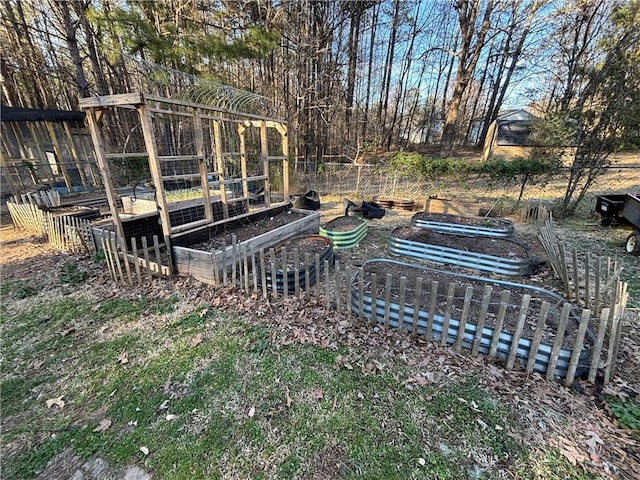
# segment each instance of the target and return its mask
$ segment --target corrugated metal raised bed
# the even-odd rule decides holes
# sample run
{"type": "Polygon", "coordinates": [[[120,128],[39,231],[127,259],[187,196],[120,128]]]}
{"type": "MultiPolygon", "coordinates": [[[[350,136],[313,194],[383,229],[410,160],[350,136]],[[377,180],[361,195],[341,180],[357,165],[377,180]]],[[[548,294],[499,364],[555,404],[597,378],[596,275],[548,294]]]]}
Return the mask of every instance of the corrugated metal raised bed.
{"type": "Polygon", "coordinates": [[[440,213],[422,212],[418,212],[411,218],[411,225],[417,227],[447,233],[476,236],[483,236],[501,238],[511,238],[514,233],[514,226],[512,222],[508,220],[500,218],[478,217],[463,216],[440,213]]]}
{"type": "MultiPolygon", "coordinates": [[[[417,334],[440,340],[442,344],[455,344],[472,350],[474,354],[480,353],[506,359],[513,355],[513,359],[537,372],[546,373],[553,357],[553,376],[562,378],[567,375],[573,351],[573,346],[567,346],[565,332],[575,331],[580,320],[574,312],[567,310],[566,327],[559,332],[558,324],[562,325],[560,306],[565,300],[555,293],[537,287],[438,270],[385,259],[371,259],[363,265],[363,287],[359,285],[358,272],[352,278],[350,300],[352,313],[359,314],[362,307],[362,315],[369,319],[373,318],[372,272],[379,271],[376,282],[377,287],[385,287],[382,273],[404,271],[406,290],[398,292],[399,278],[393,277],[394,295],[386,294],[378,288],[375,295],[375,320],[392,327],[404,328],[417,334]],[[507,323],[504,316],[523,317],[521,329],[510,332],[503,328],[507,323]],[[555,332],[565,343],[554,348],[555,342],[541,339],[537,332],[547,330],[550,337],[555,332]],[[520,293],[510,297],[512,305],[501,304],[503,293],[504,289],[520,293]],[[526,293],[532,297],[525,313],[521,310],[520,299],[526,293]],[[543,325],[538,319],[544,302],[548,302],[550,306],[543,325]],[[439,283],[436,299],[432,300],[432,282],[435,278],[439,283]],[[418,277],[422,279],[417,303],[415,283],[418,277]],[[487,284],[493,288],[488,301],[484,299],[487,284]],[[447,298],[453,290],[458,299],[458,305],[447,298]],[[473,286],[473,293],[469,298],[463,293],[468,286],[473,286]],[[531,361],[532,345],[536,345],[534,357],[531,361]],[[518,338],[517,346],[513,347],[514,336],[518,338]],[[418,315],[414,315],[416,302],[418,306],[418,315]],[[533,323],[536,327],[534,333],[529,326],[533,323]],[[490,319],[495,320],[495,325],[491,325],[490,319]],[[465,325],[460,333],[461,324],[465,325]]],[[[589,370],[591,364],[592,346],[595,341],[593,333],[586,329],[582,339],[576,334],[581,344],[575,374],[580,375],[589,370]]]]}
{"type": "Polygon", "coordinates": [[[396,227],[388,238],[388,249],[391,254],[409,256],[438,263],[453,265],[510,276],[518,276],[528,273],[530,266],[530,258],[524,246],[512,240],[487,237],[478,237],[441,233],[414,227],[396,227]],[[496,255],[484,253],[488,251],[495,251],[496,255]]]}
{"type": "Polygon", "coordinates": [[[175,268],[179,274],[191,275],[200,280],[209,283],[215,283],[221,270],[231,267],[238,260],[240,255],[249,255],[252,249],[256,253],[263,249],[268,249],[287,239],[306,234],[315,234],[318,230],[320,213],[303,210],[293,209],[290,204],[276,206],[254,213],[242,215],[209,225],[187,233],[172,236],[172,250],[175,268]],[[207,242],[212,243],[218,236],[226,239],[231,238],[234,231],[239,234],[242,229],[281,215],[289,214],[293,214],[294,220],[271,230],[247,239],[238,241],[234,246],[231,241],[222,242],[222,246],[205,249],[199,245],[207,242]]]}
{"type": "Polygon", "coordinates": [[[346,249],[355,247],[366,235],[367,231],[367,222],[356,217],[344,216],[336,218],[324,225],[320,227],[319,232],[321,236],[331,239],[335,249],[346,249]]]}
{"type": "Polygon", "coordinates": [[[310,235],[308,236],[296,237],[281,243],[274,249],[272,258],[271,253],[265,254],[265,276],[261,275],[261,264],[258,265],[257,281],[259,286],[263,286],[263,278],[268,290],[273,290],[273,278],[275,273],[277,291],[281,292],[285,291],[285,283],[287,292],[292,293],[299,289],[307,289],[307,274],[310,287],[316,283],[317,272],[322,271],[326,259],[331,266],[334,261],[333,245],[331,240],[318,235],[310,235]],[[310,254],[307,269],[307,261],[303,252],[308,253],[313,250],[318,254],[318,258],[310,254]],[[314,247],[309,247],[308,243],[315,243],[314,247]]]}

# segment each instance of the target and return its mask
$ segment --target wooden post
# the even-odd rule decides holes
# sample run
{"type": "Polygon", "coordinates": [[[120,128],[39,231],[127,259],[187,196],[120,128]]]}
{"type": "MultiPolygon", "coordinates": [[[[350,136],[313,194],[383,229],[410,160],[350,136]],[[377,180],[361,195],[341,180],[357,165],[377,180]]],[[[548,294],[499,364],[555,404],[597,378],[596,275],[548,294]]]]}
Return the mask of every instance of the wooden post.
{"type": "Polygon", "coordinates": [[[536,326],[529,353],[526,369],[527,373],[532,374],[535,364],[535,358],[537,354],[541,340],[550,306],[549,302],[544,301],[541,307],[536,326]]]}
{"type": "Polygon", "coordinates": [[[427,322],[427,326],[426,335],[428,340],[432,339],[433,335],[433,329],[435,313],[437,302],[437,298],[439,285],[437,281],[431,281],[430,301],[429,310],[427,322]]]}
{"type": "Polygon", "coordinates": [[[280,133],[282,141],[282,151],[283,163],[282,168],[283,172],[283,194],[285,201],[289,198],[289,152],[288,137],[287,124],[277,123],[276,126],[277,131],[280,133]]]}
{"type": "Polygon", "coordinates": [[[310,276],[310,269],[309,271],[311,261],[310,258],[310,254],[307,252],[305,252],[304,257],[304,263],[305,285],[305,298],[309,300],[311,287],[310,285],[311,281],[310,276]]]}
{"type": "Polygon", "coordinates": [[[328,311],[330,307],[331,303],[330,302],[329,279],[329,261],[325,259],[324,264],[324,270],[325,276],[324,274],[325,288],[325,307],[328,311]]]}
{"type": "Polygon", "coordinates": [[[571,309],[571,304],[565,303],[562,310],[559,325],[557,329],[556,334],[549,359],[546,375],[546,379],[549,381],[553,380],[554,376],[555,367],[559,353],[563,343],[566,328],[571,309]]]}
{"type": "Polygon", "coordinates": [[[219,180],[219,187],[224,218],[229,218],[229,213],[226,192],[226,186],[224,182],[226,178],[225,169],[225,164],[223,156],[222,139],[220,127],[220,122],[217,120],[212,120],[214,139],[214,148],[216,160],[216,168],[218,172],[219,180]]]}
{"type": "Polygon", "coordinates": [[[404,328],[404,314],[406,291],[406,280],[407,280],[405,276],[401,276],[400,281],[399,302],[398,325],[398,329],[404,328]]]}
{"type": "Polygon", "coordinates": [[[500,303],[498,314],[496,320],[489,353],[489,356],[494,357],[496,356],[500,336],[511,292],[507,290],[503,290],[501,294],[500,303]]]}
{"type": "Polygon", "coordinates": [[[360,320],[364,320],[364,270],[361,266],[358,270],[358,291],[359,295],[358,304],[358,316],[360,320]]]}
{"type": "Polygon", "coordinates": [[[108,161],[106,157],[103,138],[102,137],[94,108],[89,108],[86,113],[86,117],[88,122],[90,132],[94,146],[99,169],[101,173],[110,210],[111,215],[118,235],[124,238],[124,230],[119,215],[116,196],[108,161]]]}
{"type": "Polygon", "coordinates": [[[157,151],[156,139],[151,114],[143,103],[137,107],[137,109],[140,119],[147,152],[151,176],[153,182],[156,190],[156,201],[157,203],[164,236],[171,236],[172,230],[165,190],[162,177],[162,171],[159,157],[157,151]]]}
{"type": "Polygon", "coordinates": [[[486,285],[482,300],[481,308],[478,317],[476,331],[472,347],[472,356],[478,356],[481,343],[483,330],[489,305],[491,300],[492,288],[490,285],[486,285]]]}
{"type": "Polygon", "coordinates": [[[507,369],[512,369],[515,363],[518,347],[524,326],[531,298],[532,297],[528,294],[523,295],[518,321],[514,332],[506,365],[507,369]]]}
{"type": "Polygon", "coordinates": [[[592,351],[592,358],[589,372],[588,381],[593,383],[596,379],[597,372],[599,367],[600,357],[602,350],[608,322],[610,311],[608,308],[604,308],[600,315],[600,319],[596,341],[592,351]]]}
{"type": "Polygon", "coordinates": [[[247,178],[247,166],[246,143],[245,135],[246,127],[244,124],[238,124],[237,128],[239,139],[239,149],[241,170],[242,182],[242,190],[245,201],[247,212],[249,209],[249,199],[248,201],[249,192],[247,178]]]}
{"type": "Polygon", "coordinates": [[[137,280],[140,285],[142,282],[141,274],[137,249],[137,245],[136,238],[132,236],[131,240],[131,244],[132,252],[134,259],[134,263],[136,275],[137,280]]]}
{"type": "Polygon", "coordinates": [[[392,274],[386,274],[384,301],[385,299],[384,318],[384,326],[385,330],[388,330],[390,321],[390,308],[391,292],[392,274]]]}
{"type": "Polygon", "coordinates": [[[572,385],[575,377],[579,359],[582,349],[584,343],[584,339],[589,322],[591,313],[589,309],[584,309],[582,313],[571,355],[569,365],[565,382],[566,386],[572,385]]]}
{"type": "MultiPolygon", "coordinates": [[[[283,294],[284,298],[288,297],[289,290],[288,285],[288,270],[287,249],[285,245],[281,249],[282,260],[283,284],[283,294]]],[[[297,266],[294,266],[294,272],[297,281],[297,266]]],[[[297,256],[298,251],[296,247],[295,252],[297,256]]]]}
{"type": "Polygon", "coordinates": [[[267,288],[266,271],[265,258],[264,253],[264,249],[260,249],[260,268],[263,298],[267,300],[268,294],[267,288]]]}
{"type": "Polygon", "coordinates": [[[263,167],[263,175],[266,177],[264,181],[264,199],[266,207],[270,206],[271,202],[271,190],[269,178],[269,167],[268,152],[267,129],[266,123],[264,120],[260,122],[260,135],[261,155],[261,159],[263,167]]]}
{"type": "Polygon", "coordinates": [[[212,223],[213,219],[213,215],[211,203],[210,192],[207,174],[208,174],[207,170],[204,146],[202,123],[198,110],[194,108],[193,112],[194,132],[194,136],[197,158],[198,156],[198,167],[200,175],[201,184],[203,192],[204,210],[205,219],[212,223]]]}
{"type": "Polygon", "coordinates": [[[423,277],[416,277],[416,285],[414,291],[413,313],[412,324],[412,336],[417,336],[418,330],[418,326],[419,314],[421,306],[421,301],[422,287],[423,277]]]}
{"type": "Polygon", "coordinates": [[[459,353],[461,350],[464,337],[470,304],[473,293],[473,286],[468,285],[465,291],[464,301],[462,314],[461,314],[458,332],[458,337],[456,340],[456,349],[459,353]]]}
{"type": "Polygon", "coordinates": [[[440,341],[440,346],[446,346],[448,338],[448,332],[451,318],[452,308],[453,303],[455,295],[455,289],[456,285],[453,282],[449,284],[443,322],[442,333],[440,341]]]}
{"type": "Polygon", "coordinates": [[[152,279],[152,273],[150,263],[149,252],[149,248],[147,242],[147,238],[148,237],[144,236],[141,239],[143,253],[145,264],[147,278],[150,282],[152,279]]]}
{"type": "Polygon", "coordinates": [[[372,306],[371,317],[371,321],[374,326],[377,322],[377,274],[373,273],[371,275],[371,302],[372,306]]]}

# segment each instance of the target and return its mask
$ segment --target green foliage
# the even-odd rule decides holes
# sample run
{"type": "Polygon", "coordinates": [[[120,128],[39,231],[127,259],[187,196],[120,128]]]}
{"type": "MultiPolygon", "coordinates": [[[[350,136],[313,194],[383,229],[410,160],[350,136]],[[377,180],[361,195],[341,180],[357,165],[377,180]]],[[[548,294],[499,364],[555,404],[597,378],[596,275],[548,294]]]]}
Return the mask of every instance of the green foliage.
{"type": "Polygon", "coordinates": [[[0,296],[13,295],[17,299],[22,299],[30,297],[35,295],[38,293],[35,287],[28,282],[21,280],[17,280],[13,281],[3,282],[0,286],[0,296]]]}
{"type": "Polygon", "coordinates": [[[630,400],[624,401],[617,399],[610,401],[609,406],[611,413],[616,419],[619,425],[623,428],[635,430],[640,430],[640,403],[636,400],[630,400]]]}
{"type": "Polygon", "coordinates": [[[479,167],[477,163],[472,161],[450,157],[446,158],[433,158],[422,155],[416,152],[399,151],[391,158],[391,166],[400,173],[411,176],[420,176],[430,179],[447,176],[470,174],[478,171],[479,167]]]}
{"type": "Polygon", "coordinates": [[[88,277],[88,272],[77,265],[76,263],[66,262],[63,266],[61,270],[60,276],[60,280],[62,283],[69,284],[73,286],[77,285],[85,281],[88,277]]]}

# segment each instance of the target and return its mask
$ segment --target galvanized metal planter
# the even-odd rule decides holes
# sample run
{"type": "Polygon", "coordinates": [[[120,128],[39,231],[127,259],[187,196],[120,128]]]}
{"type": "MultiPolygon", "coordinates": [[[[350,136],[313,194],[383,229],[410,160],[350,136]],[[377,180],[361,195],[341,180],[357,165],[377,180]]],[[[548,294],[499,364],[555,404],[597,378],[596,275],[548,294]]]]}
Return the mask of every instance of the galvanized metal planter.
{"type": "Polygon", "coordinates": [[[424,212],[419,212],[412,217],[411,221],[411,225],[417,227],[445,233],[473,236],[482,236],[498,238],[509,238],[513,237],[514,231],[514,226],[511,221],[504,219],[487,219],[483,217],[463,217],[470,220],[474,224],[462,223],[455,223],[456,216],[447,214],[438,214],[428,213],[433,219],[423,219],[424,212]],[[498,224],[495,226],[488,226],[489,223],[498,224]]]}
{"type": "MultiPolygon", "coordinates": [[[[377,323],[383,323],[386,311],[389,316],[388,325],[395,328],[404,328],[409,331],[413,330],[414,306],[404,305],[402,324],[400,320],[400,305],[392,301],[387,304],[383,298],[376,298],[375,311],[377,323]]],[[[531,294],[553,303],[564,302],[563,298],[553,292],[532,286],[449,272],[443,272],[470,282],[501,285],[505,289],[516,288],[528,290],[531,294]]],[[[477,323],[471,320],[465,322],[464,332],[460,332],[460,319],[450,318],[446,336],[446,344],[455,344],[462,334],[462,347],[472,350],[478,329],[477,323]]],[[[362,305],[362,315],[368,319],[373,319],[372,295],[364,293],[361,300],[358,286],[358,276],[356,272],[351,280],[350,296],[351,310],[354,314],[360,314],[360,305],[362,305]]],[[[430,320],[428,310],[418,309],[417,335],[425,335],[431,322],[431,338],[443,340],[444,316],[436,313],[430,320]]],[[[540,343],[535,356],[533,370],[543,374],[547,372],[553,346],[545,343],[540,343]]],[[[555,364],[554,376],[564,378],[567,374],[572,353],[571,349],[561,348],[555,364]]],[[[513,341],[513,334],[501,330],[498,339],[496,357],[506,359],[509,355],[513,341]]],[[[531,339],[519,337],[515,358],[525,366],[529,359],[532,343],[531,339]]],[[[483,354],[489,354],[494,333],[494,328],[484,326],[479,340],[478,351],[483,354]]],[[[592,348],[582,348],[579,356],[577,374],[579,376],[588,371],[591,364],[592,348]]],[[[425,272],[423,277],[428,277],[428,272],[436,270],[386,259],[372,259],[364,263],[364,267],[371,262],[387,262],[411,267],[425,272]]],[[[576,324],[580,319],[573,313],[570,320],[576,324]]],[[[587,337],[591,341],[595,340],[593,333],[587,330],[587,337]]]]}
{"type": "Polygon", "coordinates": [[[343,217],[339,217],[320,227],[319,231],[320,235],[332,240],[335,249],[346,249],[355,247],[366,235],[367,231],[367,222],[361,219],[361,223],[354,229],[347,231],[339,231],[331,230],[331,223],[336,220],[343,217]]]}
{"type": "Polygon", "coordinates": [[[425,243],[397,237],[392,232],[388,240],[388,251],[394,255],[403,255],[444,264],[454,265],[509,276],[520,276],[526,274],[530,267],[530,260],[519,258],[513,259],[481,253],[425,243]]]}
{"type": "MultiPolygon", "coordinates": [[[[275,280],[277,291],[283,292],[286,284],[287,292],[292,293],[296,291],[296,283],[301,290],[307,288],[306,275],[307,270],[306,266],[288,270],[285,272],[280,264],[276,271],[275,280]]],[[[307,238],[312,238],[326,242],[326,246],[319,255],[319,264],[316,264],[316,258],[312,257],[308,266],[309,282],[309,286],[313,286],[316,282],[316,272],[322,270],[325,260],[331,265],[334,263],[334,254],[332,241],[324,237],[317,235],[311,235],[307,238]]],[[[269,290],[273,290],[273,273],[268,263],[265,267],[265,281],[266,285],[269,290]]],[[[296,239],[295,238],[277,245],[275,252],[276,258],[282,251],[284,245],[296,239]]],[[[260,273],[260,265],[257,265],[258,269],[257,280],[258,285],[262,287],[262,276],[260,273]]],[[[304,261],[304,258],[299,259],[304,261]]]]}

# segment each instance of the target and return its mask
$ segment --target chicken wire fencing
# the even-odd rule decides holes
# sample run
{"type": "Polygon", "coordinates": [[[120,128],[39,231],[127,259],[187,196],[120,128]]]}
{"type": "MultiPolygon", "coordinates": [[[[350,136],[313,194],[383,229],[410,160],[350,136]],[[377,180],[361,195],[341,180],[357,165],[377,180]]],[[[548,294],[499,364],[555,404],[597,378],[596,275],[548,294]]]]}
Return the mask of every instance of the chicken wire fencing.
{"type": "Polygon", "coordinates": [[[139,94],[125,94],[81,100],[81,105],[88,110],[95,143],[100,150],[105,165],[103,174],[109,177],[115,190],[128,188],[127,194],[122,197],[122,213],[131,214],[156,213],[160,215],[159,224],[166,226],[166,235],[247,212],[252,207],[269,206],[272,201],[283,201],[288,194],[287,129],[283,122],[255,115],[220,109],[178,100],[139,94]]]}

